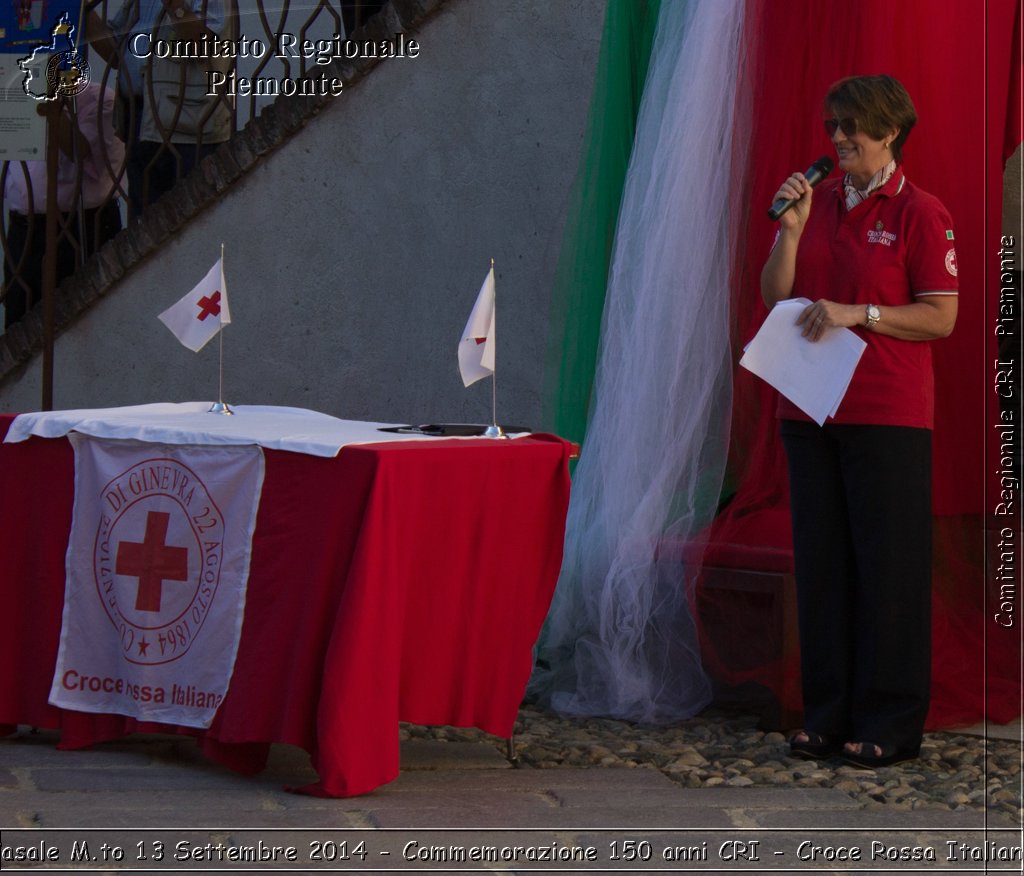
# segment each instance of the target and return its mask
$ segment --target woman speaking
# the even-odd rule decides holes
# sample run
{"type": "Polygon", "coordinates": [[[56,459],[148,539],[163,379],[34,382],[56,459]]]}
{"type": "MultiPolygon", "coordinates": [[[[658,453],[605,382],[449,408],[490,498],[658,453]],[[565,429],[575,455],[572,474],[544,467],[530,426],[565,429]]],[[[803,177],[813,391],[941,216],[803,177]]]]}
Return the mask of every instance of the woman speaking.
{"type": "Polygon", "coordinates": [[[825,96],[825,126],[844,176],[825,180],[815,192],[801,172],[788,176],[774,197],[796,201],[779,219],[779,233],[760,280],[766,305],[795,296],[811,300],[798,319],[804,337],[814,343],[837,326],[855,330],[867,345],[839,411],[821,428],[783,397],[778,410],[789,467],[798,603],[805,727],[790,739],[791,754],[815,759],[838,755],[859,766],[876,767],[918,756],[930,689],[931,466],[934,384],[929,340],[950,335],[957,315],[957,274],[952,221],[940,202],[905,178],[900,153],[918,117],[904,86],[890,76],[858,76],[837,81],[825,96]]]}

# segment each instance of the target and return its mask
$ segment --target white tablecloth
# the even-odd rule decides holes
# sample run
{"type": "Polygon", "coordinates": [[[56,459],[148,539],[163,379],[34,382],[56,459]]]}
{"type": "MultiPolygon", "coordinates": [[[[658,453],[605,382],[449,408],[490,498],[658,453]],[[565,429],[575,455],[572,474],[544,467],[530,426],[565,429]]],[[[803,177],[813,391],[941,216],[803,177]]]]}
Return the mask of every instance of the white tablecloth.
{"type": "Polygon", "coordinates": [[[22,414],[15,419],[5,439],[6,443],[22,441],[33,435],[49,438],[63,437],[72,431],[95,437],[131,439],[153,443],[208,445],[256,444],[262,447],[333,458],[344,445],[406,440],[427,441],[437,439],[420,435],[400,435],[378,431],[389,424],[344,420],[309,410],[288,407],[240,405],[232,408],[234,416],[210,413],[211,402],[182,403],[158,403],[115,408],[71,410],[22,414]]]}

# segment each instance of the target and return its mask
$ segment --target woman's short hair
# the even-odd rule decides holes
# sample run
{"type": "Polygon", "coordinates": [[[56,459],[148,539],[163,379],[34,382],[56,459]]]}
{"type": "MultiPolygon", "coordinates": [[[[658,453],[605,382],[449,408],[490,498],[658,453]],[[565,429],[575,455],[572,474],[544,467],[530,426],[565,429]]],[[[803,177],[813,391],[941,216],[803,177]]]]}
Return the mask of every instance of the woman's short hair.
{"type": "Polygon", "coordinates": [[[894,128],[899,129],[899,134],[890,144],[892,154],[898,163],[902,160],[902,147],[917,121],[917,115],[909,94],[898,80],[887,75],[849,77],[839,80],[830,87],[824,99],[824,111],[840,117],[851,116],[857,120],[858,128],[874,139],[881,140],[894,128]]]}

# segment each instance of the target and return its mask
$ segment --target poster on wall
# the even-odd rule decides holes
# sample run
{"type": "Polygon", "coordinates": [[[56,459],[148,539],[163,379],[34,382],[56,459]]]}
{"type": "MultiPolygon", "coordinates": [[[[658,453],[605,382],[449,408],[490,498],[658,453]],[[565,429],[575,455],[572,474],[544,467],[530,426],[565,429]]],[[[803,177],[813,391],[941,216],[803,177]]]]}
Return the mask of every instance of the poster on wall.
{"type": "Polygon", "coordinates": [[[79,54],[77,41],[81,16],[81,0],[0,0],[0,87],[2,91],[0,102],[0,160],[38,160],[45,156],[45,122],[37,111],[39,103],[47,94],[47,73],[49,68],[77,81],[89,73],[79,54]]]}

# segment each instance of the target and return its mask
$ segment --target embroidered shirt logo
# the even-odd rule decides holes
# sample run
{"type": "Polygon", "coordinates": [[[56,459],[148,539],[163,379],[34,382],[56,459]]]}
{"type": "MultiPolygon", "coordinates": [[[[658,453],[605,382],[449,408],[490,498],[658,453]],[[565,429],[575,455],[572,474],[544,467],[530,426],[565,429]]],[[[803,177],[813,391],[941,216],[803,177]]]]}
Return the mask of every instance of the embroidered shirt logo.
{"type": "Polygon", "coordinates": [[[956,257],[954,248],[950,248],[945,257],[945,265],[947,270],[950,275],[956,277],[957,275],[957,268],[956,257]]]}
{"type": "Polygon", "coordinates": [[[894,233],[882,230],[876,226],[877,228],[868,230],[867,235],[867,242],[870,244],[881,244],[885,246],[891,246],[896,240],[896,236],[894,233]]]}

